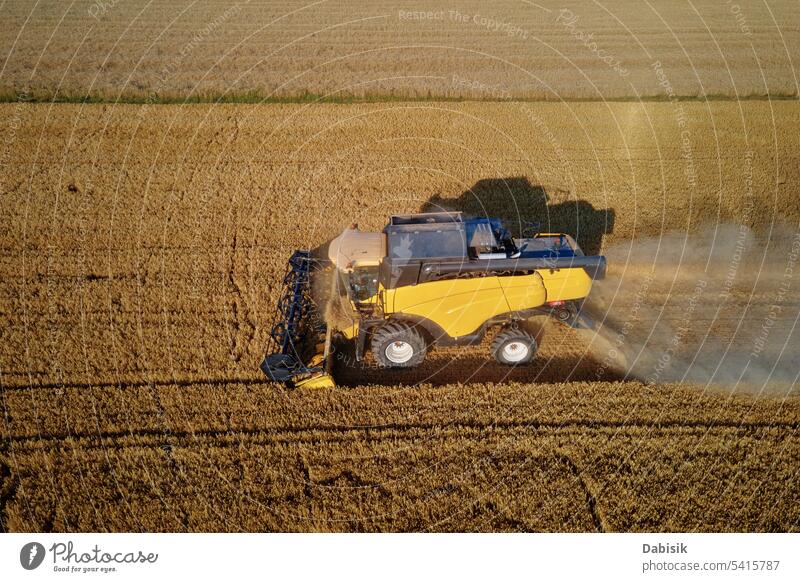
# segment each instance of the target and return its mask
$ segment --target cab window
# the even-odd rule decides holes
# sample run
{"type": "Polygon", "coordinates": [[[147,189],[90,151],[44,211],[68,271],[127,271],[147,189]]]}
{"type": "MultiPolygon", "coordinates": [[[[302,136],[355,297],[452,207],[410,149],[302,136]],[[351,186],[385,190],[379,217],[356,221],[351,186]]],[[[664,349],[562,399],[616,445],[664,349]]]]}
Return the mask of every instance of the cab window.
{"type": "Polygon", "coordinates": [[[353,300],[357,302],[367,301],[371,297],[377,294],[378,290],[378,266],[371,266],[369,267],[356,267],[350,275],[350,287],[353,300]]]}

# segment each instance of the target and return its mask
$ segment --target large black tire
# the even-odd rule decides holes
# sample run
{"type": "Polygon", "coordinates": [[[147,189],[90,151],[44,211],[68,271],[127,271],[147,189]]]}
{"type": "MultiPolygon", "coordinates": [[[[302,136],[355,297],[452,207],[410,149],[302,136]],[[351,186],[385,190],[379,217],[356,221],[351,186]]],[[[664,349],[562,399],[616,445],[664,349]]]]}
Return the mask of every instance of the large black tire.
{"type": "Polygon", "coordinates": [[[514,366],[529,363],[534,357],[538,349],[538,346],[534,336],[530,333],[524,330],[517,328],[505,328],[499,332],[493,340],[491,346],[491,352],[496,361],[502,364],[514,366]]]}
{"type": "Polygon", "coordinates": [[[427,350],[427,343],[419,331],[404,322],[391,322],[384,325],[372,334],[371,347],[373,355],[380,366],[390,368],[411,368],[419,365],[424,361],[427,350]]]}

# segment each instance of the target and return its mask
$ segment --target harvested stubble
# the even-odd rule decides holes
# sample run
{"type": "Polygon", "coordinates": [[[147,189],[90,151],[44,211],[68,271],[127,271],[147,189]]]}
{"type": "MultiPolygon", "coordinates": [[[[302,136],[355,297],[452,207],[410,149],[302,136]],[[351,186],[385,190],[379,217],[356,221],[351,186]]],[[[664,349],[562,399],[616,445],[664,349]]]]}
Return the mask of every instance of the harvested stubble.
{"type": "Polygon", "coordinates": [[[5,465],[5,527],[15,530],[227,530],[454,530],[458,531],[789,530],[798,527],[800,492],[796,479],[800,401],[728,397],[675,386],[649,386],[633,383],[573,383],[545,385],[520,384],[358,389],[286,394],[272,386],[247,384],[65,389],[56,399],[50,390],[8,390],[5,465]],[[152,401],[152,391],[157,392],[158,411],[152,401]]]}
{"type": "MultiPolygon", "coordinates": [[[[705,394],[674,387],[594,383],[531,385],[543,367],[514,372],[515,385],[484,385],[498,369],[467,379],[452,365],[422,388],[361,388],[314,394],[286,393],[264,382],[258,369],[286,258],[296,247],[315,247],[355,220],[365,228],[381,228],[387,214],[441,206],[506,217],[517,228],[520,219],[548,221],[556,229],[581,227],[577,234],[586,248],[674,229],[698,229],[705,221],[740,220],[758,229],[778,217],[798,221],[798,106],[792,102],[684,104],[691,141],[690,167],[673,104],[414,104],[331,106],[2,106],[0,115],[14,142],[3,151],[0,364],[4,392],[2,524],[12,530],[503,529],[542,530],[713,529],[788,530],[798,526],[798,398],[780,400],[705,394]]],[[[594,366],[577,349],[577,368],[557,367],[539,380],[589,379],[594,366]]],[[[544,348],[559,352],[573,337],[566,332],[544,348]]],[[[472,369],[482,368],[487,354],[480,352],[472,369]]]]}
{"type": "MultiPolygon", "coordinates": [[[[588,251],[635,236],[699,229],[710,223],[736,220],[759,229],[777,219],[799,221],[800,138],[793,129],[800,124],[800,108],[794,103],[684,104],[692,157],[684,157],[683,131],[671,104],[435,104],[291,106],[3,106],[3,123],[13,129],[14,144],[6,149],[2,201],[3,346],[0,354],[4,385],[42,385],[255,379],[287,256],[296,248],[318,246],[355,220],[364,229],[380,229],[389,213],[444,207],[504,217],[516,231],[524,220],[540,220],[547,229],[572,231],[588,251]]],[[[437,381],[461,380],[450,375],[437,381]]]]}

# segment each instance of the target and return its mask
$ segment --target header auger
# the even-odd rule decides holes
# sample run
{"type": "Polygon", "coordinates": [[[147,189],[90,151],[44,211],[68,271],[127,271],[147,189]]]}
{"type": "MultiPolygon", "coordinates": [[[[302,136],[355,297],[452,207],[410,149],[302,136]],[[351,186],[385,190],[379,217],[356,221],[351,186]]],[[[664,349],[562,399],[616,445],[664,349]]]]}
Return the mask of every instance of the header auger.
{"type": "Polygon", "coordinates": [[[327,354],[330,338],[324,315],[319,309],[312,292],[312,277],[323,265],[306,250],[298,250],[290,257],[283,282],[284,290],[277,304],[277,315],[273,321],[270,334],[273,351],[262,361],[261,368],[270,380],[316,387],[333,387],[334,383],[329,373],[330,362],[327,354]]]}
{"type": "Polygon", "coordinates": [[[331,373],[332,339],[353,343],[356,361],[363,360],[368,347],[377,365],[387,368],[410,368],[421,364],[432,345],[467,345],[479,343],[488,332],[492,332],[491,355],[503,365],[521,365],[532,361],[538,348],[534,335],[527,331],[523,322],[535,316],[548,316],[571,327],[592,327],[591,321],[580,312],[583,301],[590,292],[593,280],[605,277],[606,262],[603,256],[585,256],[571,236],[559,233],[538,233],[529,238],[513,238],[497,218],[465,219],[459,211],[392,216],[381,233],[361,232],[355,224],[330,243],[326,258],[307,251],[296,251],[289,262],[271,336],[272,347],[261,367],[269,379],[298,386],[323,387],[335,386],[331,373]]]}

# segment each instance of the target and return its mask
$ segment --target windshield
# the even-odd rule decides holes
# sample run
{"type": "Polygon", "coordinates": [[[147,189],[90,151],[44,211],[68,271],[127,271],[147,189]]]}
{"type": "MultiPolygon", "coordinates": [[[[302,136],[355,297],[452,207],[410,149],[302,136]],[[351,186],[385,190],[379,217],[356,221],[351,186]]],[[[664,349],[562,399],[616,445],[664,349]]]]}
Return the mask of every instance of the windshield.
{"type": "Polygon", "coordinates": [[[378,293],[378,266],[371,266],[369,267],[356,267],[350,275],[350,286],[352,299],[356,302],[365,302],[378,293]]]}
{"type": "Polygon", "coordinates": [[[441,257],[464,257],[466,253],[466,244],[465,235],[463,230],[450,229],[452,230],[427,230],[390,232],[389,237],[390,258],[395,259],[411,259],[441,257]]]}

